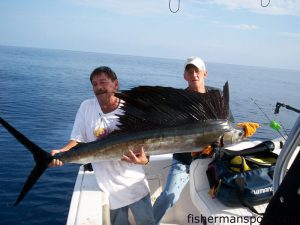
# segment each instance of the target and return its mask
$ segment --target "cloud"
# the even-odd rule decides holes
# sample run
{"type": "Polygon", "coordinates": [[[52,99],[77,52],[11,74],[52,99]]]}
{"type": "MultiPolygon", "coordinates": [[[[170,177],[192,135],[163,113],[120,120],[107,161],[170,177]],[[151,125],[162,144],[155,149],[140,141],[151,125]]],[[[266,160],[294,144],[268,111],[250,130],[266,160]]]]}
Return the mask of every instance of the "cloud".
{"type": "Polygon", "coordinates": [[[300,1],[298,0],[209,0],[211,1],[206,1],[206,3],[215,4],[223,6],[227,9],[230,10],[247,10],[251,12],[264,14],[277,15],[283,15],[300,16],[300,1]]]}
{"type": "Polygon", "coordinates": [[[219,27],[232,29],[245,30],[254,30],[259,29],[259,27],[255,25],[251,24],[225,24],[219,21],[213,21],[212,23],[219,27]]]}
{"type": "MultiPolygon", "coordinates": [[[[298,0],[171,0],[171,9],[175,11],[177,8],[180,1],[180,7],[178,13],[188,13],[193,9],[200,9],[205,8],[205,5],[216,5],[221,6],[228,10],[245,10],[256,13],[264,14],[279,15],[283,15],[300,16],[300,1],[298,0]]],[[[169,8],[169,0],[125,0],[69,0],[79,5],[96,8],[107,11],[127,15],[136,15],[140,16],[142,15],[165,14],[170,13],[169,8]]]]}
{"type": "Polygon", "coordinates": [[[239,24],[235,25],[223,25],[224,28],[229,28],[243,30],[254,30],[258,29],[258,26],[254,25],[246,24],[239,24]]]}
{"type": "Polygon", "coordinates": [[[286,32],[281,32],[277,34],[279,34],[279,35],[287,37],[300,37],[300,33],[286,32]]]}
{"type": "Polygon", "coordinates": [[[168,7],[168,2],[165,0],[146,1],[144,0],[125,0],[127,1],[121,0],[70,0],[79,5],[90,7],[97,8],[98,8],[105,11],[119,13],[119,14],[130,15],[135,15],[139,16],[147,14],[160,14],[164,13],[169,12],[168,7]]]}

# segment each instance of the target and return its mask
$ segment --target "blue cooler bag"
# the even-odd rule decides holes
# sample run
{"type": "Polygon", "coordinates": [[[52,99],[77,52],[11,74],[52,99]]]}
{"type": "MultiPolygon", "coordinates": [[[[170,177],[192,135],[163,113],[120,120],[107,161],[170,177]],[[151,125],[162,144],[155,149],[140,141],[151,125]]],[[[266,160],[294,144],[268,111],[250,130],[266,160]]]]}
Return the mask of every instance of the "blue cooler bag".
{"type": "MultiPolygon", "coordinates": [[[[229,155],[222,151],[222,158],[220,155],[220,148],[216,149],[215,159],[209,164],[206,172],[210,186],[210,193],[212,197],[217,199],[227,206],[238,206],[242,205],[257,213],[257,212],[253,207],[253,205],[261,204],[269,201],[273,195],[273,176],[277,155],[269,150],[258,152],[251,154],[251,151],[246,151],[248,155],[229,155]]],[[[243,153],[242,151],[237,153],[243,153]]]]}

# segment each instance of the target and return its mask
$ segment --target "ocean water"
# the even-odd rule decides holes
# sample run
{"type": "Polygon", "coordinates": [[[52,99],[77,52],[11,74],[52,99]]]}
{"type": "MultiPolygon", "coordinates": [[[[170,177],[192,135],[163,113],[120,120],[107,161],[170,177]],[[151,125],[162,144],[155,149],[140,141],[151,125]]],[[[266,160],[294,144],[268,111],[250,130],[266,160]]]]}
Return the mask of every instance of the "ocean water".
{"type": "MultiPolygon", "coordinates": [[[[111,66],[119,77],[121,89],[126,89],[140,85],[158,85],[185,88],[186,84],[183,78],[183,60],[168,59],[94,53],[14,47],[0,46],[0,115],[42,148],[49,151],[63,146],[68,140],[77,110],[81,102],[85,99],[93,96],[89,79],[89,75],[94,68],[103,65],[111,66]]],[[[0,127],[0,224],[24,225],[33,224],[65,224],[67,217],[72,192],[79,165],[67,165],[62,168],[54,168],[47,170],[27,196],[16,208],[13,205],[29,173],[34,165],[32,157],[27,150],[12,137],[4,128],[0,127]]],[[[285,132],[289,132],[298,115],[283,108],[277,117],[273,113],[276,102],[281,102],[299,108],[300,104],[299,99],[300,71],[223,64],[207,62],[208,76],[205,84],[222,88],[225,82],[229,81],[231,109],[236,122],[253,121],[260,123],[261,127],[251,139],[268,139],[280,136],[268,126],[268,118],[278,120],[284,127],[285,132]]]]}

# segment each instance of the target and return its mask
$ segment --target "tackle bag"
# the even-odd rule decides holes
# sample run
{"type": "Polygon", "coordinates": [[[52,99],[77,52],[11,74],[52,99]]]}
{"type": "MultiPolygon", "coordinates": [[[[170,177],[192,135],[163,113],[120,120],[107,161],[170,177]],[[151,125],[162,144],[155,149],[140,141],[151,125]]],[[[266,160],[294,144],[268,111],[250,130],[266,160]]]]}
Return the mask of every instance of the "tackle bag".
{"type": "Polygon", "coordinates": [[[209,164],[206,172],[210,187],[210,194],[214,199],[215,197],[225,205],[230,207],[243,205],[255,213],[260,214],[254,209],[253,205],[261,204],[269,201],[273,194],[273,176],[277,155],[269,150],[273,149],[268,147],[258,151],[256,150],[252,151],[248,149],[229,154],[223,151],[221,152],[220,148],[215,148],[215,159],[209,164]],[[253,154],[250,152],[256,152],[253,154]]]}

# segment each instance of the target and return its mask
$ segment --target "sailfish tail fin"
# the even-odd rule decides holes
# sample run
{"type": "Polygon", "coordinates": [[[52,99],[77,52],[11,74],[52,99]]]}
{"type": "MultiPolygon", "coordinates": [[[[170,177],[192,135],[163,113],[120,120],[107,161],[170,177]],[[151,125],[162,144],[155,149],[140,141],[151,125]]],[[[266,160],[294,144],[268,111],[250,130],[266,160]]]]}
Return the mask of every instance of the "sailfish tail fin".
{"type": "Polygon", "coordinates": [[[31,173],[27,179],[14,205],[16,206],[17,205],[22,201],[25,196],[37,181],[39,178],[47,168],[49,163],[51,162],[53,158],[51,154],[45,151],[26,137],[12,126],[6,121],[2,118],[0,116],[0,124],[10,133],[23,145],[32,153],[36,164],[31,173]]]}

